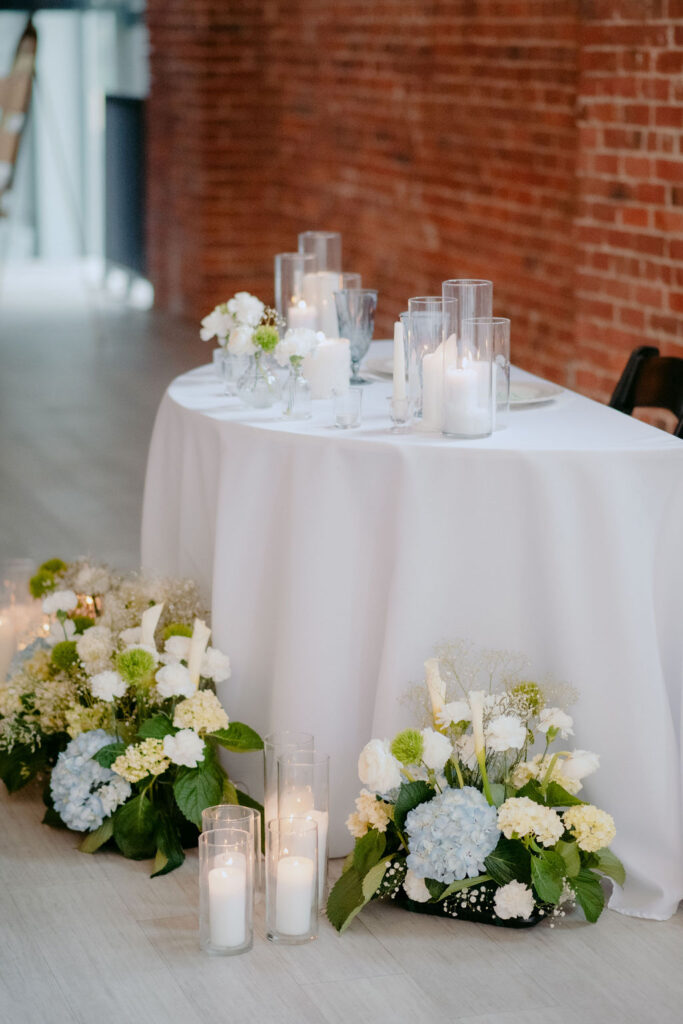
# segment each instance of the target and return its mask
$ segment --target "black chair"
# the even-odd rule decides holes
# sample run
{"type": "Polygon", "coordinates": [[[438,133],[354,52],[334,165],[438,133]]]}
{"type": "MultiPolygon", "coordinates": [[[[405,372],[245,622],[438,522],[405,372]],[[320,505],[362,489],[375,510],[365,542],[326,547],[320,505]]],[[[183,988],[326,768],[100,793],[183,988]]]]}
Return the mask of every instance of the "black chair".
{"type": "Polygon", "coordinates": [[[683,358],[675,357],[660,357],[658,348],[647,346],[640,346],[633,351],[610,399],[609,406],[630,415],[635,407],[648,407],[668,410],[678,417],[678,423],[673,435],[683,438],[683,358]]]}

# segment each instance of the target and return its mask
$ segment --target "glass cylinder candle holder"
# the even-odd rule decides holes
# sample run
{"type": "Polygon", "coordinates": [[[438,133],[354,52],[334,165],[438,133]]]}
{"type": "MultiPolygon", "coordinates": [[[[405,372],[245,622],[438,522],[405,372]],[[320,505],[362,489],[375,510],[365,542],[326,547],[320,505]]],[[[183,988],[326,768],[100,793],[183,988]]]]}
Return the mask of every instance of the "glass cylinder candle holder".
{"type": "Polygon", "coordinates": [[[465,320],[492,316],[492,307],[493,285],[490,280],[480,279],[450,279],[442,283],[442,299],[456,299],[458,303],[457,315],[458,319],[458,337],[462,336],[462,325],[465,320]]]}
{"type": "Polygon", "coordinates": [[[316,820],[292,817],[268,822],[266,848],[266,924],[268,940],[284,944],[301,944],[317,938],[318,918],[318,826],[316,820]]]}
{"type": "Polygon", "coordinates": [[[315,256],[317,271],[333,271],[338,275],[342,270],[342,243],[341,234],[337,232],[321,231],[306,231],[298,234],[298,252],[315,256]]]}
{"type": "Polygon", "coordinates": [[[468,320],[463,322],[463,335],[453,344],[446,343],[443,347],[443,434],[448,437],[464,439],[485,438],[492,433],[494,420],[495,398],[493,390],[493,369],[491,335],[487,320],[468,320]]]}
{"type": "Polygon", "coordinates": [[[508,417],[510,397],[510,319],[500,317],[479,317],[463,321],[463,333],[465,337],[476,329],[480,337],[489,334],[492,357],[492,389],[494,396],[494,431],[506,427],[508,417]]]}
{"type": "Polygon", "coordinates": [[[314,737],[310,733],[286,730],[280,730],[271,733],[264,738],[264,832],[270,821],[278,818],[278,758],[285,755],[293,755],[303,751],[314,751],[314,737]]]}
{"type": "Polygon", "coordinates": [[[307,275],[314,275],[317,269],[317,260],[314,253],[298,252],[276,254],[274,262],[274,282],[275,308],[287,325],[281,329],[283,333],[288,328],[309,328],[317,331],[318,315],[318,308],[312,300],[313,296],[309,294],[307,299],[304,293],[304,281],[307,275]]]}
{"type": "Polygon", "coordinates": [[[456,299],[443,299],[439,296],[422,296],[409,299],[408,324],[408,391],[413,419],[417,428],[429,432],[438,432],[442,431],[444,354],[446,348],[452,349],[456,346],[458,304],[456,299]]]}
{"type": "Polygon", "coordinates": [[[254,857],[253,834],[248,830],[237,828],[221,828],[202,832],[198,840],[199,861],[200,918],[199,923],[201,949],[212,955],[236,955],[251,950],[253,940],[254,857]]]}
{"type": "Polygon", "coordinates": [[[352,272],[342,272],[340,275],[340,281],[339,285],[340,289],[353,289],[362,287],[362,278],[360,273],[352,272]]]}
{"type": "Polygon", "coordinates": [[[278,803],[280,819],[291,818],[305,818],[316,822],[318,829],[318,903],[323,907],[327,880],[329,810],[329,756],[315,751],[303,751],[296,753],[285,754],[278,758],[278,803]]]}
{"type": "Polygon", "coordinates": [[[265,875],[263,861],[262,818],[261,813],[257,809],[236,804],[222,804],[205,808],[202,812],[202,833],[225,828],[237,828],[241,830],[249,831],[253,839],[254,863],[254,885],[257,890],[263,889],[265,875]]]}

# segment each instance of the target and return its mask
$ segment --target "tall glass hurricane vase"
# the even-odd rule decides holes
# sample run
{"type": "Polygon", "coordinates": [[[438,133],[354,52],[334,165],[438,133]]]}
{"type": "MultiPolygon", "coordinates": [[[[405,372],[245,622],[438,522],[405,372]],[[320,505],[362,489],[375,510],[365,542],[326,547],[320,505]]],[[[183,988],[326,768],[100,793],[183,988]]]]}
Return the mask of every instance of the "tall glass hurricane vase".
{"type": "Polygon", "coordinates": [[[340,336],[349,339],[352,366],[351,385],[370,383],[359,375],[360,362],[367,352],[373,333],[378,294],[376,290],[359,288],[337,290],[335,296],[340,336]]]}

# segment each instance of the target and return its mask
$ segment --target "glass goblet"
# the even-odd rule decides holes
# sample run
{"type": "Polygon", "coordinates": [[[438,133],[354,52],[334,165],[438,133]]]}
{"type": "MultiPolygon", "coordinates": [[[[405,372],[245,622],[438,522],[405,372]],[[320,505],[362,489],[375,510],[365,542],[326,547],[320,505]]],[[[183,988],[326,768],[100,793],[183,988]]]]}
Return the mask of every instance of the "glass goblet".
{"type": "Polygon", "coordinates": [[[378,290],[358,288],[347,288],[334,292],[337,312],[340,336],[349,340],[352,367],[351,384],[356,385],[370,383],[359,376],[359,365],[368,350],[374,329],[374,318],[377,305],[378,290]]]}

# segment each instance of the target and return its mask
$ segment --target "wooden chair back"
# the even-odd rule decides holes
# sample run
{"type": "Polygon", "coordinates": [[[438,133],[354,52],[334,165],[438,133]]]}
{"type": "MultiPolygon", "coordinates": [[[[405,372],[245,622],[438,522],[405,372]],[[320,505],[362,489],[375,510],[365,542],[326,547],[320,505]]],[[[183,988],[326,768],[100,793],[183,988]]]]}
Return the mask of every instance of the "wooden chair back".
{"type": "Polygon", "coordinates": [[[641,346],[633,351],[609,402],[611,407],[630,415],[635,407],[644,407],[670,410],[679,420],[674,435],[683,438],[683,357],[661,357],[657,348],[649,346],[641,346]]]}

